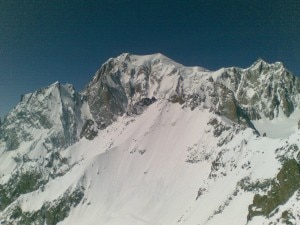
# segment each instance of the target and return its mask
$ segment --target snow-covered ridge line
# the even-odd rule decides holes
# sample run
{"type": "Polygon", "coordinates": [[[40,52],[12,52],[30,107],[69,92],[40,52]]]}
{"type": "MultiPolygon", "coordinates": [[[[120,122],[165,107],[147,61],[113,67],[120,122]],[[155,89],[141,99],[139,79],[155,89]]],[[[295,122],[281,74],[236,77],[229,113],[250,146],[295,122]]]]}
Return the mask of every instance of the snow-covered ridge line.
{"type": "Polygon", "coordinates": [[[300,84],[299,79],[283,67],[281,63],[268,64],[261,60],[256,61],[253,65],[246,69],[237,68],[235,67],[225,68],[215,71],[211,71],[198,67],[185,67],[160,54],[141,56],[133,55],[126,53],[116,58],[112,58],[105,63],[97,72],[92,80],[82,92],[82,95],[85,96],[91,108],[91,112],[97,124],[109,124],[116,119],[115,117],[130,110],[133,105],[145,98],[167,99],[173,101],[179,101],[192,108],[198,107],[211,109],[232,120],[239,123],[242,122],[249,125],[249,120],[257,120],[265,117],[272,120],[276,117],[281,116],[289,117],[299,105],[299,96],[300,84]],[[104,118],[103,114],[110,115],[104,118]]]}
{"type": "MultiPolygon", "coordinates": [[[[298,108],[300,101],[299,95],[300,85],[299,79],[283,67],[282,63],[269,64],[260,59],[248,68],[244,69],[233,67],[225,68],[215,71],[209,71],[200,67],[186,67],[161,54],[156,54],[140,56],[124,53],[105,62],[82,92],[77,93],[71,84],[62,85],[58,82],[31,94],[27,94],[22,97],[22,101],[6,116],[1,127],[0,138],[8,141],[12,138],[8,134],[12,126],[20,120],[22,124],[34,124],[39,127],[48,126],[59,123],[64,133],[71,129],[73,133],[69,135],[68,140],[56,140],[57,144],[66,147],[82,136],[87,135],[91,138],[97,133],[95,129],[104,129],[124,113],[141,112],[144,104],[147,99],[165,99],[172,102],[180,102],[184,107],[209,109],[235,122],[254,127],[253,122],[263,118],[271,120],[281,117],[288,117],[298,108]]],[[[16,131],[18,139],[25,139],[33,135],[27,129],[16,131]]],[[[16,148],[17,144],[8,148],[16,148]]]]}

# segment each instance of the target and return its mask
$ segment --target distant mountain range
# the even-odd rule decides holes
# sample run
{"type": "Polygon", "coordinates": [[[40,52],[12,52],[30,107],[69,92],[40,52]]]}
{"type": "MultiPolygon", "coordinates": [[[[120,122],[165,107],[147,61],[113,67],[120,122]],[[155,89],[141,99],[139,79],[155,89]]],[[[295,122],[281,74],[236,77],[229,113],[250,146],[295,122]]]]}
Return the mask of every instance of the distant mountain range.
{"type": "Polygon", "coordinates": [[[166,225],[283,224],[300,224],[300,130],[300,81],[279,62],[269,64],[260,59],[246,69],[233,67],[210,71],[201,67],[186,67],[160,54],[140,56],[125,53],[105,62],[92,79],[81,92],[77,92],[72,85],[56,83],[23,96],[21,100],[4,119],[0,126],[0,224],[41,225],[166,225]]]}

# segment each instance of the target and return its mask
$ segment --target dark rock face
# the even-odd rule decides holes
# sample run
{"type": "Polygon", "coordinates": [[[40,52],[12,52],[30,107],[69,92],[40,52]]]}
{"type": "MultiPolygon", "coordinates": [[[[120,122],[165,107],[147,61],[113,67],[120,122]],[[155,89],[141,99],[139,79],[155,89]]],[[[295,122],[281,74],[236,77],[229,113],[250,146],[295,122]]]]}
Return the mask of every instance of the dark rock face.
{"type": "Polygon", "coordinates": [[[280,205],[284,204],[300,187],[300,168],[298,163],[293,159],[285,161],[281,169],[277,175],[276,180],[272,181],[271,186],[271,190],[267,192],[267,194],[262,196],[262,195],[257,194],[254,196],[253,203],[249,207],[248,221],[250,220],[255,216],[263,215],[264,216],[269,216],[271,212],[275,209],[280,205]]]}
{"type": "Polygon", "coordinates": [[[211,84],[211,89],[209,92],[209,96],[213,101],[216,106],[217,111],[222,115],[236,122],[240,121],[239,117],[242,111],[243,118],[247,121],[260,119],[263,116],[272,119],[278,116],[281,109],[285,116],[289,117],[294,111],[299,101],[299,79],[298,79],[283,67],[282,63],[268,64],[260,60],[247,69],[229,68],[224,70],[218,78],[214,81],[210,79],[211,84]]]}
{"type": "Polygon", "coordinates": [[[27,193],[38,189],[43,183],[42,177],[41,174],[35,171],[32,171],[21,174],[17,173],[12,175],[12,178],[4,185],[0,185],[0,200],[1,198],[0,207],[0,211],[4,210],[7,206],[17,199],[21,194],[27,193]]]}
{"type": "Polygon", "coordinates": [[[153,96],[150,100],[150,98],[144,98],[134,104],[128,113],[129,114],[134,114],[138,115],[143,113],[144,109],[156,101],[156,100],[153,96]]]}
{"type": "Polygon", "coordinates": [[[285,69],[281,63],[268,64],[261,60],[259,60],[246,70],[240,71],[243,75],[237,93],[237,101],[246,106],[247,110],[252,110],[252,113],[249,115],[252,120],[259,119],[259,113],[270,119],[278,116],[280,107],[287,118],[293,112],[298,101],[299,87],[299,80],[295,76],[285,69]],[[246,94],[251,89],[253,90],[250,96],[246,94]]]}
{"type": "Polygon", "coordinates": [[[85,89],[83,93],[84,98],[88,103],[90,107],[91,114],[92,114],[99,128],[104,128],[111,124],[116,118],[116,117],[121,115],[125,112],[128,102],[127,96],[124,88],[121,82],[121,72],[118,70],[113,72],[114,66],[114,60],[112,59],[103,65],[89,85],[85,89]]]}
{"type": "Polygon", "coordinates": [[[90,120],[87,120],[83,126],[80,136],[81,138],[84,137],[89,140],[91,140],[95,138],[97,136],[98,132],[96,125],[95,127],[95,122],[93,120],[89,119],[90,120]]]}
{"type": "MultiPolygon", "coordinates": [[[[150,60],[146,59],[143,61],[137,57],[133,57],[129,54],[124,54],[116,58],[108,60],[100,69],[85,89],[83,90],[82,95],[89,105],[91,113],[99,129],[100,128],[104,128],[111,124],[119,116],[123,115],[124,113],[133,114],[137,114],[141,113],[142,108],[153,102],[157,98],[155,95],[160,87],[160,83],[164,76],[169,74],[165,74],[160,71],[164,65],[160,61],[160,54],[150,60]],[[155,86],[154,93],[150,94],[150,86],[155,86]]],[[[178,73],[178,71],[171,71],[170,75],[174,75],[171,73],[178,73]]]]}
{"type": "Polygon", "coordinates": [[[68,216],[70,211],[72,207],[76,207],[82,200],[84,196],[83,190],[79,188],[73,191],[69,191],[62,196],[58,199],[52,202],[45,202],[42,207],[42,208],[36,211],[30,212],[23,212],[20,206],[16,205],[12,210],[10,217],[11,222],[6,223],[9,224],[27,225],[36,224],[44,224],[55,225],[64,220],[68,216]]]}
{"type": "Polygon", "coordinates": [[[297,88],[299,85],[299,81],[289,72],[283,68],[282,64],[278,63],[270,65],[262,61],[258,61],[253,66],[246,70],[230,69],[226,72],[226,76],[221,76],[220,82],[225,83],[226,81],[234,85],[228,86],[220,86],[221,92],[221,98],[219,110],[222,111],[225,116],[233,120],[236,119],[234,103],[235,101],[239,106],[247,115],[252,120],[260,119],[262,115],[270,119],[278,116],[280,107],[287,118],[294,110],[298,100],[298,92],[297,88]]]}

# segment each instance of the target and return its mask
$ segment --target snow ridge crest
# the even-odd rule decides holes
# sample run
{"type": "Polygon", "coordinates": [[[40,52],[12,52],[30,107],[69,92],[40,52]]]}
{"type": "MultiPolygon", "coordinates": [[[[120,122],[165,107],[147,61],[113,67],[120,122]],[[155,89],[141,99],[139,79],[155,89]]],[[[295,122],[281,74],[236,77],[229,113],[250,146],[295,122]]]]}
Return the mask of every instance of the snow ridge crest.
{"type": "MultiPolygon", "coordinates": [[[[254,127],[252,121],[264,118],[271,120],[280,116],[289,117],[297,108],[300,102],[299,94],[300,90],[300,83],[298,78],[284,68],[283,64],[279,62],[269,64],[259,58],[250,68],[243,69],[236,67],[225,68],[215,71],[210,71],[201,67],[186,67],[159,53],[150,55],[139,56],[128,53],[124,53],[117,57],[110,59],[101,66],[87,86],[79,94],[71,84],[62,85],[58,82],[32,93],[23,96],[21,101],[6,117],[2,123],[0,137],[7,142],[16,143],[31,139],[39,129],[52,130],[51,132],[64,134],[65,140],[58,138],[55,143],[63,148],[72,144],[86,133],[97,133],[95,129],[102,129],[108,126],[123,114],[142,113],[144,107],[156,100],[166,100],[173,103],[179,103],[184,107],[208,109],[237,123],[243,124],[249,127],[254,127]],[[10,133],[16,133],[12,142],[10,133]],[[25,127],[20,130],[16,127],[25,127]]],[[[7,149],[17,149],[17,143],[7,149]]]]}

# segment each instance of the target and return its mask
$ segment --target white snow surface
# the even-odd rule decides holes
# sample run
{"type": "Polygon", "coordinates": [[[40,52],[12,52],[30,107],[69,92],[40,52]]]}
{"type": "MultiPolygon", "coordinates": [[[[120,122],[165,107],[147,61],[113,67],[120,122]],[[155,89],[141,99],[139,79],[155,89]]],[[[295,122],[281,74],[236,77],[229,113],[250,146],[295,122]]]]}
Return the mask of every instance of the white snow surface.
{"type": "Polygon", "coordinates": [[[282,115],[282,112],[279,117],[277,117],[272,120],[265,118],[259,119],[261,120],[252,121],[257,130],[262,134],[266,132],[266,136],[276,139],[277,138],[287,138],[298,130],[298,122],[300,119],[300,110],[296,109],[294,113],[289,117],[288,118],[282,115]]]}
{"type": "MultiPolygon", "coordinates": [[[[251,129],[237,130],[232,140],[222,146],[217,145],[219,139],[225,137],[228,133],[216,138],[213,134],[213,128],[208,123],[213,117],[222,122],[222,118],[217,117],[207,110],[183,108],[178,104],[172,104],[165,101],[158,101],[153,104],[141,115],[133,117],[123,116],[110,126],[100,132],[97,138],[92,141],[82,139],[62,152],[62,156],[69,158],[71,164],[75,163],[74,167],[63,176],[55,179],[46,184],[44,191],[38,190],[22,196],[18,199],[23,211],[34,211],[40,209],[44,202],[54,200],[61,196],[69,189],[73,189],[78,185],[83,185],[85,189],[84,198],[76,207],[71,209],[69,216],[58,224],[63,225],[97,225],[102,224],[109,225],[134,224],[138,225],[183,224],[187,225],[208,224],[247,224],[248,207],[252,202],[254,194],[244,191],[236,185],[241,179],[247,176],[253,181],[274,178],[280,168],[280,164],[275,157],[275,149],[284,145],[286,140],[272,139],[265,137],[257,137],[251,129]],[[216,177],[209,177],[212,170],[212,163],[217,157],[225,165],[219,170],[215,171],[216,177]],[[204,190],[201,196],[197,197],[200,187],[204,190]],[[188,161],[189,157],[197,159],[194,163],[188,161]],[[222,213],[217,212],[223,207],[222,213]]],[[[250,224],[264,224],[265,219],[254,219],[250,224]]],[[[290,142],[299,142],[298,132],[290,142]]],[[[2,155],[0,165],[5,164],[5,159],[2,155]]]]}

